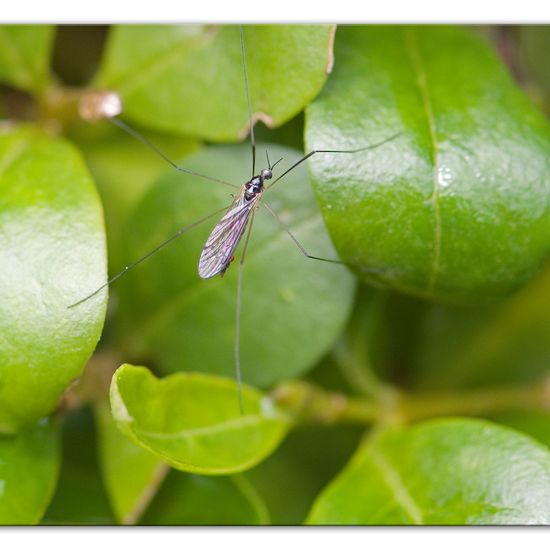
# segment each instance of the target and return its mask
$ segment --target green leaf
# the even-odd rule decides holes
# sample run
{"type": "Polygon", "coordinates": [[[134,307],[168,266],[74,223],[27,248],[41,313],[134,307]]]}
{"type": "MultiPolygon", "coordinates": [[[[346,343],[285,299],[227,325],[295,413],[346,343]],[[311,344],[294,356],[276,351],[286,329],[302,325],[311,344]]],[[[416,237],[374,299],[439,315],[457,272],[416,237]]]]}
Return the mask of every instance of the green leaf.
{"type": "Polygon", "coordinates": [[[103,478],[117,519],[119,523],[128,524],[135,524],[147,508],[169,471],[168,465],[150,452],[135,444],[122,434],[114,422],[109,405],[107,401],[102,401],[95,405],[95,416],[97,420],[99,456],[103,478]]]}
{"type": "MultiPolygon", "coordinates": [[[[124,114],[129,120],[157,130],[221,141],[234,141],[247,134],[248,118],[238,26],[146,25],[114,26],[108,41],[103,66],[97,79],[97,86],[113,88],[122,95],[125,106],[124,114]]],[[[248,80],[253,114],[269,126],[278,126],[296,115],[321,90],[332,62],[332,42],[334,27],[329,25],[260,25],[244,27],[248,80]]]]}
{"type": "Polygon", "coordinates": [[[0,80],[21,89],[32,92],[38,92],[48,85],[50,78],[49,65],[55,30],[52,25],[0,25],[0,80]]]}
{"type": "MultiPolygon", "coordinates": [[[[257,386],[264,386],[306,372],[328,351],[344,327],[353,302],[354,280],[345,267],[305,258],[289,236],[261,205],[256,216],[244,267],[241,318],[241,351],[243,380],[257,386]]],[[[234,378],[235,312],[238,265],[233,265],[224,276],[205,281],[199,278],[197,270],[198,258],[210,231],[222,216],[220,212],[204,223],[186,234],[125,278],[118,287],[121,306],[117,320],[123,339],[121,345],[131,357],[151,357],[164,372],[178,370],[204,371],[234,378]]],[[[229,188],[182,174],[167,173],[144,197],[130,217],[125,232],[128,263],[144,255],[181,228],[228,206],[232,201],[229,188]]],[[[305,171],[299,167],[279,182],[263,199],[279,216],[311,254],[327,258],[336,258],[307,182],[305,171]]],[[[213,175],[240,185],[250,177],[250,150],[247,146],[209,147],[185,161],[185,166],[200,173],[213,175]]],[[[293,150],[272,145],[268,146],[271,162],[283,157],[278,174],[301,157],[293,150]]],[[[258,147],[258,158],[263,158],[263,146],[258,147]]]]}
{"type": "Polygon", "coordinates": [[[60,462],[60,458],[57,426],[46,419],[41,419],[36,425],[27,427],[16,435],[8,436],[0,436],[0,525],[25,525],[38,523],[45,511],[53,494],[57,480],[60,462]]]}
{"type": "Polygon", "coordinates": [[[220,477],[209,477],[186,474],[172,470],[140,523],[147,525],[251,525],[266,524],[269,519],[265,506],[256,493],[253,487],[242,476],[220,477]]]}
{"type": "Polygon", "coordinates": [[[46,137],[30,129],[19,129],[0,135],[0,231],[2,238],[0,245],[0,300],[2,304],[0,319],[0,432],[9,432],[52,411],[65,388],[81,371],[99,339],[105,312],[106,295],[99,296],[73,309],[67,308],[105,281],[105,240],[101,207],[94,185],[78,152],[63,140],[46,137]]]}
{"type": "Polygon", "coordinates": [[[267,522],[267,513],[263,504],[247,481],[239,476],[209,478],[172,471],[167,464],[156,455],[129,440],[116,426],[107,402],[99,402],[95,408],[99,432],[99,448],[104,480],[119,523],[166,524],[178,525],[211,524],[255,524],[267,522]]]}
{"type": "Polygon", "coordinates": [[[178,373],[161,380],[156,379],[146,368],[124,365],[115,372],[111,387],[111,405],[114,418],[122,432],[134,442],[151,451],[176,468],[189,472],[212,475],[221,475],[242,471],[250,468],[262,460],[275,449],[289,428],[289,420],[278,410],[270,399],[250,387],[243,387],[244,416],[240,414],[236,385],[233,381],[196,373],[178,373]]]}
{"type": "Polygon", "coordinates": [[[306,115],[306,141],[308,149],[355,149],[379,142],[401,131],[400,136],[376,149],[350,155],[315,155],[310,163],[315,189],[327,225],[342,258],[355,266],[364,279],[425,298],[460,303],[476,303],[499,297],[529,280],[548,251],[550,227],[550,167],[548,160],[550,129],[546,120],[517,88],[498,59],[482,40],[466,29],[439,26],[405,27],[342,27],[337,34],[335,71],[317,99],[309,106],[306,115]]]}
{"type": "Polygon", "coordinates": [[[93,423],[93,417],[89,408],[84,408],[72,412],[64,418],[63,433],[63,452],[62,467],[56,492],[43,519],[41,524],[72,525],[110,525],[115,523],[115,519],[111,510],[104,487],[101,482],[97,454],[96,436],[93,423]]]}
{"type": "Polygon", "coordinates": [[[547,264],[529,284],[511,297],[497,305],[468,309],[437,306],[428,307],[421,317],[413,321],[420,328],[415,353],[411,355],[416,377],[416,386],[424,389],[451,388],[480,385],[512,383],[535,380],[547,372],[550,359],[550,264],[547,264]]]}
{"type": "Polygon", "coordinates": [[[362,432],[362,428],[339,425],[331,427],[307,427],[291,433],[273,455],[250,471],[246,472],[245,476],[254,486],[267,505],[274,525],[295,525],[303,523],[313,502],[321,490],[343,467],[356,448],[362,432]]]}
{"type": "Polygon", "coordinates": [[[434,525],[493,524],[503,525],[550,524],[550,451],[530,438],[516,432],[485,421],[458,419],[441,419],[423,423],[410,427],[392,429],[370,437],[345,469],[325,490],[317,500],[307,521],[313,524],[430,524],[434,525]]]}

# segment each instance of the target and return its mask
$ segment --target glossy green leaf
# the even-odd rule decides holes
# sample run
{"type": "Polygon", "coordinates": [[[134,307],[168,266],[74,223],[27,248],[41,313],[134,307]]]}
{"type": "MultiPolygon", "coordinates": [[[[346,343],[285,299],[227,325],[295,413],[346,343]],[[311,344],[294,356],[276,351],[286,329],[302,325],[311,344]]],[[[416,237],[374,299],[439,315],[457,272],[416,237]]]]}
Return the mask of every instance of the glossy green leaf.
{"type": "Polygon", "coordinates": [[[97,454],[96,435],[93,422],[93,417],[89,409],[85,408],[72,412],[64,418],[63,433],[63,445],[62,466],[59,480],[55,494],[41,523],[51,525],[111,525],[116,523],[101,478],[97,454]]]}
{"type": "Polygon", "coordinates": [[[55,29],[50,25],[0,25],[0,81],[31,92],[37,92],[43,89],[49,82],[49,64],[55,29]]]}
{"type": "Polygon", "coordinates": [[[164,483],[142,519],[141,523],[147,525],[249,525],[266,524],[269,520],[265,506],[253,488],[246,479],[239,475],[228,477],[211,477],[201,476],[172,471],[164,483]]]}
{"type": "MultiPolygon", "coordinates": [[[[221,141],[236,140],[246,135],[248,124],[247,104],[243,75],[239,30],[238,26],[154,25],[113,27],[107,46],[103,67],[97,79],[97,85],[117,90],[124,100],[126,118],[153,129],[221,141]]],[[[332,25],[260,25],[244,27],[248,79],[253,114],[270,126],[279,126],[301,111],[321,89],[332,64],[332,40],[334,29],[332,25]]]]}
{"type": "Polygon", "coordinates": [[[419,327],[416,352],[409,357],[413,366],[416,386],[429,389],[495,384],[503,384],[535,380],[547,372],[550,361],[550,264],[547,264],[529,284],[511,297],[496,305],[471,309],[463,309],[440,306],[429,307],[413,323],[419,327]]]}
{"type": "MultiPolygon", "coordinates": [[[[210,232],[222,215],[217,209],[229,207],[232,188],[176,173],[168,173],[143,198],[130,217],[125,232],[128,263],[147,253],[182,227],[213,213],[213,217],[183,236],[120,281],[117,291],[120,297],[119,328],[124,340],[121,345],[134,357],[151,357],[163,371],[185,370],[204,371],[234,378],[235,314],[238,261],[234,262],[223,278],[200,280],[197,269],[198,258],[210,232]]],[[[241,318],[241,357],[243,380],[254,385],[263,386],[306,372],[327,352],[343,328],[352,304],[355,282],[346,268],[339,265],[307,259],[275,219],[261,205],[256,216],[244,266],[241,318]]],[[[263,199],[278,215],[311,254],[327,258],[336,258],[301,166],[278,183],[263,199]]],[[[204,149],[186,160],[185,166],[203,174],[210,174],[240,185],[250,177],[250,150],[246,145],[204,149]]],[[[282,157],[283,161],[275,169],[279,174],[300,157],[294,150],[269,145],[269,155],[273,162],[282,157]]],[[[264,158],[264,145],[258,147],[259,160],[264,158]]]]}
{"type": "Polygon", "coordinates": [[[318,98],[309,106],[306,115],[306,141],[308,149],[354,149],[379,142],[401,131],[398,138],[375,149],[351,155],[314,155],[311,164],[314,186],[327,225],[341,256],[368,280],[417,296],[459,303],[490,301],[528,281],[548,251],[550,228],[550,164],[548,160],[550,128],[547,122],[519,90],[489,47],[467,29],[437,26],[405,27],[341,27],[336,35],[336,69],[318,98]]]}
{"type": "Polygon", "coordinates": [[[188,472],[215,475],[239,472],[250,468],[262,460],[275,449],[289,428],[289,420],[279,411],[268,397],[247,386],[243,388],[244,415],[240,414],[236,384],[231,380],[195,373],[178,373],[160,380],[155,378],[146,368],[123,365],[114,375],[111,387],[111,405],[114,418],[122,432],[134,442],[156,454],[174,467],[188,472]]]}
{"type": "Polygon", "coordinates": [[[111,410],[107,401],[102,401],[95,405],[95,416],[97,421],[99,456],[103,479],[118,522],[125,524],[133,524],[137,522],[150,503],[168,473],[169,468],[167,464],[150,452],[135,444],[122,434],[116,425],[111,414],[111,410]]]}
{"type": "Polygon", "coordinates": [[[360,439],[362,427],[335,426],[333,427],[310,427],[291,432],[276,452],[266,460],[245,474],[265,502],[273,525],[297,525],[303,523],[312,504],[325,485],[335,477],[353,453],[360,439]]]}
{"type": "Polygon", "coordinates": [[[356,454],[348,466],[325,490],[317,500],[308,519],[312,524],[428,524],[433,525],[550,524],[550,451],[532,439],[519,433],[485,421],[458,419],[440,419],[405,428],[396,428],[371,437],[356,454]]]}
{"type": "Polygon", "coordinates": [[[0,432],[14,431],[21,425],[51,412],[67,385],[78,376],[97,343],[104,319],[106,296],[99,296],[73,309],[67,308],[105,281],[105,240],[101,207],[94,185],[78,152],[65,141],[46,137],[30,129],[21,129],[0,135],[0,231],[2,238],[0,245],[0,300],[2,304],[0,322],[0,432]]]}
{"type": "Polygon", "coordinates": [[[8,435],[0,436],[0,525],[26,525],[38,523],[45,511],[53,494],[56,485],[60,463],[59,443],[57,426],[46,419],[42,419],[36,425],[27,427],[16,435],[8,435]]]}

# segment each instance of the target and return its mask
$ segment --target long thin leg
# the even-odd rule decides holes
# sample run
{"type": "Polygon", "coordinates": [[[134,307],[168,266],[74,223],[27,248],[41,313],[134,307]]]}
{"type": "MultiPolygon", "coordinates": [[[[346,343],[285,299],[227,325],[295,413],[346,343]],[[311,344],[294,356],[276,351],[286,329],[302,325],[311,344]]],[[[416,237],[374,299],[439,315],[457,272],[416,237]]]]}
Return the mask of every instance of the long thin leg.
{"type": "Polygon", "coordinates": [[[314,155],[320,153],[336,153],[351,154],[376,148],[381,146],[395,139],[401,135],[401,133],[398,133],[382,141],[372,145],[352,150],[314,150],[308,153],[279,176],[266,188],[266,190],[271,188],[281,179],[299,165],[314,155]]]}
{"type": "Polygon", "coordinates": [[[255,161],[256,153],[254,132],[252,116],[252,112],[248,81],[246,67],[245,49],[244,40],[244,34],[242,24],[240,27],[240,38],[243,69],[247,103],[248,115],[250,130],[250,136],[252,151],[252,177],[256,176],[255,175],[255,161]]]}
{"type": "Polygon", "coordinates": [[[236,328],[235,351],[235,359],[236,377],[238,389],[239,404],[241,415],[244,415],[244,408],[242,394],[241,364],[240,361],[240,329],[241,307],[241,293],[244,261],[254,219],[254,213],[253,211],[245,239],[241,256],[239,263],[237,287],[236,316],[236,328]]]}
{"type": "Polygon", "coordinates": [[[202,174],[179,166],[173,161],[154,144],[144,136],[121,120],[116,118],[109,119],[112,123],[126,132],[133,137],[143,143],[174,168],[179,171],[211,181],[235,188],[240,188],[238,186],[217,178],[202,174]]]}
{"type": "Polygon", "coordinates": [[[124,267],[125,268],[91,293],[82,299],[68,306],[68,308],[73,308],[81,304],[96,295],[102,290],[113,283],[134,268],[158,252],[163,248],[189,230],[199,225],[217,215],[227,210],[228,206],[226,206],[191,224],[183,227],[177,232],[165,241],[160,244],[152,250],[134,262],[124,267]]]}
{"type": "MultiPolygon", "coordinates": [[[[305,257],[311,259],[325,262],[332,263],[353,267],[349,264],[340,260],[330,259],[320,257],[310,254],[302,244],[298,240],[272,209],[269,207],[265,201],[262,201],[263,206],[267,209],[267,211],[271,214],[281,227],[286,232],[302,253],[305,257]]],[[[381,273],[383,270],[371,269],[363,270],[363,272],[370,273],[381,273]]]]}
{"type": "Polygon", "coordinates": [[[347,265],[343,262],[339,260],[323,258],[309,254],[305,248],[292,233],[288,228],[271,208],[267,204],[264,200],[262,204],[278,223],[287,233],[303,254],[308,258],[326,262],[347,265]]]}

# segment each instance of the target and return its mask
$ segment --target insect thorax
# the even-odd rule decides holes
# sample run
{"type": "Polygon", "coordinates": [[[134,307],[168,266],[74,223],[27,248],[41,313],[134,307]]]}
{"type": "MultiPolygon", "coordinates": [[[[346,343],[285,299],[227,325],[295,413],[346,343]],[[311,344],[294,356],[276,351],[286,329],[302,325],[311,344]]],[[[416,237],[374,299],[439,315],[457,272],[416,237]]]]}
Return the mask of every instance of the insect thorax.
{"type": "Polygon", "coordinates": [[[250,181],[245,184],[245,199],[250,200],[257,195],[261,194],[264,189],[264,180],[271,179],[272,173],[270,169],[263,169],[259,175],[253,177],[250,181]]]}
{"type": "Polygon", "coordinates": [[[263,179],[261,176],[256,176],[245,184],[245,199],[249,200],[262,193],[264,188],[263,179]]]}

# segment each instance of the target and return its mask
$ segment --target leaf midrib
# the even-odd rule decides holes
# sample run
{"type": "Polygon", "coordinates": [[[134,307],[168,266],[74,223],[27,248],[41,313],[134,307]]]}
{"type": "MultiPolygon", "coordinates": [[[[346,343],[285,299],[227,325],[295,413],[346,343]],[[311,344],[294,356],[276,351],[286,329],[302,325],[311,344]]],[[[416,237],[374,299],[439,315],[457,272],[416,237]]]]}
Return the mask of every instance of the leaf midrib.
{"type": "MultiPolygon", "coordinates": [[[[212,464],[208,466],[203,466],[176,458],[171,453],[167,452],[163,449],[158,449],[147,440],[140,437],[145,432],[132,430],[135,438],[141,445],[170,463],[185,467],[188,471],[202,474],[207,473],[225,474],[227,475],[239,472],[249,468],[260,460],[265,457],[271,447],[264,442],[260,449],[253,455],[249,455],[248,459],[236,465],[228,466],[229,465],[212,464]]],[[[196,431],[201,430],[209,435],[217,435],[220,431],[227,433],[242,429],[242,425],[235,426],[234,419],[230,421],[223,422],[211,427],[197,428],[196,431]]],[[[259,415],[251,416],[251,420],[248,427],[257,425],[267,421],[271,428],[277,428],[276,418],[270,418],[262,419],[259,415]]],[[[282,419],[278,422],[280,430],[273,433],[269,443],[273,445],[273,442],[280,440],[280,434],[285,432],[282,419]]],[[[188,439],[192,436],[189,435],[190,430],[186,430],[187,433],[180,436],[179,438],[188,439]]],[[[168,438],[155,438],[155,432],[151,432],[153,439],[170,439],[168,438]]]]}
{"type": "Polygon", "coordinates": [[[23,154],[30,146],[30,141],[27,137],[23,137],[15,140],[11,146],[2,156],[3,157],[0,163],[0,183],[5,173],[8,171],[8,170],[23,154]]]}
{"type": "Polygon", "coordinates": [[[186,428],[177,432],[164,433],[153,431],[148,431],[140,429],[135,431],[141,436],[153,439],[160,440],[189,439],[199,436],[210,436],[225,432],[225,433],[260,424],[273,419],[265,419],[258,415],[254,414],[233,418],[211,425],[190,428],[186,428]]]}
{"type": "Polygon", "coordinates": [[[406,486],[396,467],[384,455],[382,451],[373,444],[369,450],[369,454],[373,462],[382,474],[382,478],[390,490],[393,497],[396,502],[406,513],[415,525],[424,525],[423,515],[420,508],[415,501],[406,486]]]}
{"type": "Polygon", "coordinates": [[[422,99],[424,112],[426,119],[431,145],[431,155],[433,175],[432,176],[432,193],[430,200],[433,205],[434,214],[433,229],[434,236],[432,260],[430,273],[427,290],[432,296],[440,268],[441,242],[440,188],[439,179],[439,154],[440,148],[437,141],[435,120],[430,97],[426,73],[421,56],[419,51],[415,33],[412,29],[405,29],[403,33],[405,45],[405,50],[408,54],[409,60],[416,78],[416,85],[422,99]]]}

